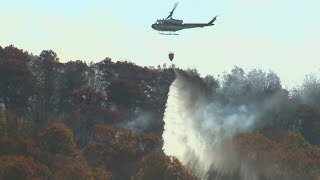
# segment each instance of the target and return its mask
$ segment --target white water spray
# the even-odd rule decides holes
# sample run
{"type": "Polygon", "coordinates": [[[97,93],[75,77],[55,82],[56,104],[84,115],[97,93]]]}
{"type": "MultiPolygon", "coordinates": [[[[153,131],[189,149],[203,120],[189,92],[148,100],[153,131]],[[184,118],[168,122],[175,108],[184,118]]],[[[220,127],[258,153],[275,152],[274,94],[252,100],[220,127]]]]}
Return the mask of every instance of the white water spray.
{"type": "Polygon", "coordinates": [[[249,164],[234,151],[232,141],[233,136],[241,132],[248,132],[254,128],[256,114],[249,111],[245,105],[236,106],[222,105],[216,101],[210,102],[203,87],[193,78],[185,73],[176,72],[177,77],[170,88],[164,118],[165,123],[163,136],[164,142],[164,152],[168,155],[172,155],[176,157],[185,165],[200,179],[212,179],[210,174],[212,171],[217,175],[227,175],[240,174],[241,179],[247,179],[252,180],[259,179],[256,172],[252,172],[249,164]]]}

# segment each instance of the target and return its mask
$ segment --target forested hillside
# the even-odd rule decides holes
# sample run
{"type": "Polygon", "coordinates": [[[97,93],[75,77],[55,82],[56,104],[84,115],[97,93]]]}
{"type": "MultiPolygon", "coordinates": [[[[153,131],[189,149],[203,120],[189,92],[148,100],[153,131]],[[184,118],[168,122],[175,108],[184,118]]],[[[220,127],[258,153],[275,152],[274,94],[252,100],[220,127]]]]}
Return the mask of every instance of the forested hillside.
{"type": "MultiPolygon", "coordinates": [[[[113,61],[110,57],[96,63],[89,63],[79,60],[62,63],[55,52],[51,50],[44,50],[37,56],[12,46],[0,47],[0,179],[72,179],[157,180],[196,179],[196,173],[188,166],[184,167],[178,159],[164,154],[163,148],[164,115],[170,86],[176,77],[175,66],[141,67],[131,62],[113,61]]],[[[320,82],[315,75],[308,75],[303,85],[291,92],[282,87],[279,77],[272,71],[266,72],[255,69],[247,73],[236,66],[232,71],[218,78],[212,76],[200,77],[196,70],[178,70],[186,75],[192,83],[199,83],[210,100],[225,106],[245,105],[258,111],[264,109],[252,131],[237,134],[232,140],[236,151],[254,163],[258,162],[263,168],[266,163],[272,170],[274,179],[316,179],[320,177],[320,82]]],[[[238,179],[236,173],[220,179],[238,179]]],[[[263,173],[259,179],[271,179],[263,173]]]]}

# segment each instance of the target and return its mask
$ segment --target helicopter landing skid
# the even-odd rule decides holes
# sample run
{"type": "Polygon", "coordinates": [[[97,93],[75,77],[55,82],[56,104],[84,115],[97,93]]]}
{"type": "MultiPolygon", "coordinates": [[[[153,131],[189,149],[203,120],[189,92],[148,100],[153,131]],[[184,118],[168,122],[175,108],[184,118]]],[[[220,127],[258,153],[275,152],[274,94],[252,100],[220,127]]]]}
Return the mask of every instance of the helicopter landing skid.
{"type": "Polygon", "coordinates": [[[178,35],[180,34],[172,33],[160,33],[158,34],[165,35],[178,35]]]}

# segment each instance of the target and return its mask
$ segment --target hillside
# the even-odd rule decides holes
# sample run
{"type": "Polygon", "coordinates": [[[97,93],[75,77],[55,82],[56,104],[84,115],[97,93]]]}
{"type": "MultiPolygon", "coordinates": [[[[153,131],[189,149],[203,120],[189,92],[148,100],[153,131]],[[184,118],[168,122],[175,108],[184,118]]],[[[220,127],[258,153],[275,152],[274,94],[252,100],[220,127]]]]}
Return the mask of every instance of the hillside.
{"type": "Polygon", "coordinates": [[[114,62],[110,57],[98,62],[89,64],[80,60],[61,63],[56,53],[51,50],[44,50],[38,57],[13,46],[0,48],[0,143],[0,179],[135,179],[163,179],[167,180],[204,178],[209,179],[271,179],[316,179],[320,177],[320,82],[316,76],[308,76],[304,84],[291,92],[282,87],[280,79],[273,71],[265,72],[256,68],[247,73],[238,66],[218,79],[212,76],[201,77],[196,70],[182,70],[173,66],[141,67],[131,62],[114,62]],[[221,162],[216,159],[205,159],[208,164],[206,168],[196,169],[203,166],[202,154],[199,149],[188,153],[188,158],[174,151],[180,148],[190,151],[190,141],[194,134],[199,134],[200,140],[206,143],[209,154],[222,157],[221,162]],[[169,147],[171,139],[180,138],[176,135],[170,136],[170,131],[179,132],[188,139],[184,142],[179,141],[169,147]],[[224,151],[231,147],[234,158],[227,162],[227,156],[222,156],[219,150],[224,151]],[[220,140],[222,145],[213,146],[215,140],[220,140]],[[168,155],[166,151],[172,152],[176,157],[168,155]]]}

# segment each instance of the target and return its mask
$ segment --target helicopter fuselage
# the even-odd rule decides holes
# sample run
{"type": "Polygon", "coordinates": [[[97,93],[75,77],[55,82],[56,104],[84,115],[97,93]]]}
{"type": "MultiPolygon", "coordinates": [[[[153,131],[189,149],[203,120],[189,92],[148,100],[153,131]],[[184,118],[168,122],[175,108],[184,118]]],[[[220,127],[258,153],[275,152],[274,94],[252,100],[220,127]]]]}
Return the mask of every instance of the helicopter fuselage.
{"type": "Polygon", "coordinates": [[[176,3],[174,6],[174,7],[170,13],[169,16],[164,19],[160,20],[158,20],[153,24],[151,26],[154,30],[161,31],[168,31],[172,32],[181,31],[179,30],[194,28],[211,26],[215,25],[213,23],[215,20],[216,22],[217,16],[207,23],[183,23],[183,21],[181,20],[176,19],[172,18],[173,13],[175,10],[178,4],[176,3]]]}
{"type": "Polygon", "coordinates": [[[194,28],[211,26],[215,25],[212,23],[217,19],[215,18],[208,23],[183,23],[183,21],[181,20],[172,19],[164,20],[157,20],[156,23],[152,24],[151,26],[154,30],[161,31],[169,31],[174,32],[179,31],[183,29],[187,29],[194,28]]]}
{"type": "Polygon", "coordinates": [[[152,28],[158,31],[170,31],[174,32],[184,29],[194,28],[201,27],[211,26],[215,24],[194,23],[187,23],[185,24],[152,24],[152,28]]]}
{"type": "Polygon", "coordinates": [[[153,24],[151,27],[156,30],[159,31],[170,31],[174,32],[184,29],[183,25],[182,24],[178,25],[180,24],[153,24]]]}

